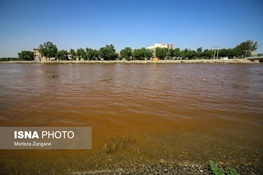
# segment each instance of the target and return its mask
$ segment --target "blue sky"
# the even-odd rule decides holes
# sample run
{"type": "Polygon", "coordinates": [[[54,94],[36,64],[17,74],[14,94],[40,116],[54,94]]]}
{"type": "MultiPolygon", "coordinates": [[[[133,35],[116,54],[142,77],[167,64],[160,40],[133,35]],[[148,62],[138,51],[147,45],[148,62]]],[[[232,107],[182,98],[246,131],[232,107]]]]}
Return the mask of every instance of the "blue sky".
{"type": "Polygon", "coordinates": [[[201,46],[204,49],[209,49],[214,47],[227,48],[231,48],[246,40],[258,41],[259,47],[257,53],[263,53],[263,0],[157,0],[59,0],[0,0],[0,57],[8,57],[17,56],[17,53],[23,50],[32,50],[47,41],[51,41],[57,45],[58,49],[67,49],[88,48],[98,49],[108,44],[113,44],[118,52],[125,47],[132,47],[132,49],[150,46],[157,42],[173,43],[174,47],[195,49],[201,46]]]}

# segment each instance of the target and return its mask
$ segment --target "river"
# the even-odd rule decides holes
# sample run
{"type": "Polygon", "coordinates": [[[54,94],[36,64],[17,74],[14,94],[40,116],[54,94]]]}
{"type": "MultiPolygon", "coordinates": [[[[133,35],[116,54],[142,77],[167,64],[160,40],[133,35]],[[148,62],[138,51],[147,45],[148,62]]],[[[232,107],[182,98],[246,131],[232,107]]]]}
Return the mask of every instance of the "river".
{"type": "Polygon", "coordinates": [[[0,126],[71,126],[87,126],[92,127],[92,150],[0,150],[0,166],[3,173],[12,174],[62,174],[80,171],[120,168],[145,164],[153,164],[160,161],[176,163],[180,165],[204,164],[210,160],[233,166],[238,165],[253,165],[263,168],[263,68],[261,64],[0,64],[0,126]],[[105,144],[112,150],[108,154],[105,150],[105,144]]]}

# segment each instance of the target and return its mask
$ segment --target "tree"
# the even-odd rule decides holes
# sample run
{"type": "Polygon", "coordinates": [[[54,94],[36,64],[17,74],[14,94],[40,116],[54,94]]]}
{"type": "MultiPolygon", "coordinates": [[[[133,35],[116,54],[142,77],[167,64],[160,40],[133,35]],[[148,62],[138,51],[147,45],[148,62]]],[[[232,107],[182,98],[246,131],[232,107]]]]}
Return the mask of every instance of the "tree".
{"type": "Polygon", "coordinates": [[[208,49],[205,49],[203,53],[204,58],[209,59],[212,57],[213,53],[213,51],[208,49]]]}
{"type": "Polygon", "coordinates": [[[197,57],[197,54],[195,50],[193,50],[189,49],[188,52],[187,56],[189,59],[193,59],[197,57]]]}
{"type": "Polygon", "coordinates": [[[57,54],[57,50],[58,52],[57,46],[52,43],[53,42],[48,41],[43,44],[43,45],[41,44],[39,48],[39,53],[40,51],[41,55],[49,59],[52,57],[55,57],[57,54]]]}
{"type": "Polygon", "coordinates": [[[155,51],[156,52],[156,56],[161,60],[165,59],[166,55],[167,55],[168,49],[167,48],[163,48],[157,47],[155,51]]]}
{"type": "Polygon", "coordinates": [[[180,52],[180,48],[175,48],[173,51],[173,55],[178,58],[179,57],[181,56],[180,52]]]}
{"type": "Polygon", "coordinates": [[[82,57],[82,59],[86,59],[86,54],[84,50],[85,49],[79,48],[78,50],[77,48],[76,54],[80,60],[82,57]]]}
{"type": "Polygon", "coordinates": [[[166,52],[166,56],[168,59],[172,59],[174,56],[174,50],[172,49],[168,49],[167,54],[166,52]]]}
{"type": "Polygon", "coordinates": [[[149,60],[153,55],[153,52],[152,51],[148,49],[142,48],[143,54],[144,52],[144,57],[149,60]]]}
{"type": "Polygon", "coordinates": [[[133,52],[133,54],[135,58],[136,59],[140,59],[144,56],[143,55],[140,49],[135,49],[133,52]]]}
{"type": "Polygon", "coordinates": [[[23,60],[30,61],[34,60],[34,53],[31,51],[20,51],[22,52],[18,53],[19,60],[23,60]]]}
{"type": "Polygon", "coordinates": [[[90,48],[86,48],[86,56],[87,60],[93,60],[98,57],[98,52],[97,51],[90,48]]]}
{"type": "Polygon", "coordinates": [[[184,59],[188,59],[188,51],[189,51],[186,47],[185,49],[181,51],[181,57],[184,59]]]}
{"type": "Polygon", "coordinates": [[[19,61],[19,58],[9,57],[2,57],[4,58],[0,58],[0,61],[19,61]]]}
{"type": "Polygon", "coordinates": [[[70,53],[69,59],[70,58],[71,60],[75,60],[76,53],[74,49],[70,49],[69,53],[70,53]]]}
{"type": "Polygon", "coordinates": [[[223,48],[224,49],[220,49],[219,52],[219,57],[226,57],[233,58],[235,55],[235,49],[230,49],[232,48],[227,49],[223,48]]]}
{"type": "Polygon", "coordinates": [[[235,56],[244,57],[251,56],[251,54],[252,52],[257,50],[258,46],[257,42],[251,41],[252,40],[248,40],[246,41],[241,43],[237,46],[236,46],[235,50],[237,55],[235,56]]]}
{"type": "Polygon", "coordinates": [[[115,50],[113,45],[111,43],[110,45],[106,45],[105,47],[100,48],[99,52],[99,56],[104,59],[107,60],[115,60],[118,56],[119,55],[115,52],[117,51],[115,50]]]}
{"type": "Polygon", "coordinates": [[[128,47],[124,48],[124,49],[120,51],[120,56],[121,58],[125,58],[125,59],[129,60],[133,55],[132,49],[129,47],[128,47]]]}
{"type": "Polygon", "coordinates": [[[90,48],[86,48],[86,56],[87,60],[93,60],[95,55],[95,54],[94,50],[90,48]]]}
{"type": "Polygon", "coordinates": [[[133,52],[133,56],[134,54],[135,59],[144,60],[150,59],[153,55],[152,51],[148,49],[144,48],[140,48],[142,49],[135,49],[133,52]]]}
{"type": "Polygon", "coordinates": [[[60,50],[57,52],[57,56],[55,56],[59,59],[57,60],[68,60],[69,59],[68,56],[68,52],[65,50],[60,50]]]}
{"type": "Polygon", "coordinates": [[[93,55],[93,59],[98,59],[99,57],[99,51],[95,49],[93,51],[94,57],[93,55]]]}
{"type": "Polygon", "coordinates": [[[227,55],[225,56],[229,56],[227,57],[231,58],[235,57],[234,49],[230,48],[228,49],[227,50],[227,55]]]}
{"type": "Polygon", "coordinates": [[[197,51],[197,56],[199,59],[202,55],[202,47],[198,47],[200,48],[197,48],[196,53],[197,51]]]}

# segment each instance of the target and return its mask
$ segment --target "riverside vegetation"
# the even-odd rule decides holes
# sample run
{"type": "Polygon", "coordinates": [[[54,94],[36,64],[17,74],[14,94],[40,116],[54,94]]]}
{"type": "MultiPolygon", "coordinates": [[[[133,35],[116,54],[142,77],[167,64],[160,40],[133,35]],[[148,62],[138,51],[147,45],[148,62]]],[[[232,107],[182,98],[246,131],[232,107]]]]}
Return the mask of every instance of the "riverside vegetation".
{"type": "MultiPolygon", "coordinates": [[[[103,149],[107,155],[108,154],[113,153],[119,150],[120,149],[126,148],[128,145],[135,142],[135,140],[134,138],[130,138],[127,136],[123,137],[109,136],[109,139],[111,143],[108,144],[104,143],[103,149]]],[[[208,166],[207,171],[208,171],[210,175],[241,175],[233,168],[227,168],[226,170],[219,168],[215,162],[211,160],[208,161],[208,166]]],[[[202,173],[205,171],[200,168],[200,169],[197,170],[202,173]]],[[[191,168],[188,167],[188,171],[192,172],[191,168]]],[[[168,173],[168,169],[165,169],[164,172],[167,173],[168,173]]],[[[140,154],[140,150],[137,150],[137,153],[140,154]]],[[[205,169],[204,167],[203,169],[205,169]]]]}
{"type": "MultiPolygon", "coordinates": [[[[224,49],[204,49],[200,47],[195,50],[192,50],[187,48],[183,49],[177,48],[173,49],[163,48],[156,48],[155,53],[151,50],[145,48],[135,49],[133,51],[131,47],[125,47],[118,54],[112,44],[102,47],[98,50],[90,48],[85,49],[81,48],[75,50],[71,48],[69,51],[65,50],[58,50],[56,45],[49,41],[46,42],[40,45],[39,48],[41,55],[49,59],[54,58],[57,60],[69,60],[73,61],[78,59],[81,60],[150,60],[154,56],[158,57],[161,60],[184,59],[207,59],[224,57],[235,58],[244,58],[248,56],[251,56],[253,52],[257,50],[258,46],[257,42],[252,41],[248,40],[248,41],[243,42],[233,48],[224,49]]],[[[0,61],[34,61],[34,55],[32,51],[22,51],[18,54],[18,58],[0,58],[0,61]]],[[[257,54],[260,56],[261,54],[257,54]]]]}
{"type": "MultiPolygon", "coordinates": [[[[103,149],[107,155],[108,154],[113,153],[120,149],[122,149],[128,146],[128,144],[134,143],[135,141],[135,139],[134,138],[130,138],[127,136],[123,137],[109,136],[111,143],[109,144],[104,143],[103,149]]],[[[226,170],[219,168],[215,162],[211,160],[209,160],[208,163],[208,168],[206,169],[209,173],[211,175],[241,175],[233,168],[227,168],[226,170]]],[[[205,171],[200,168],[197,170],[202,173],[205,171]]],[[[168,173],[168,169],[164,168],[164,173],[168,173]]],[[[188,167],[187,167],[190,172],[192,171],[192,169],[188,167]]],[[[137,150],[137,153],[140,154],[140,150],[137,150]]],[[[203,169],[205,169],[204,167],[203,169]]]]}
{"type": "Polygon", "coordinates": [[[223,170],[217,167],[216,163],[214,161],[210,160],[208,163],[210,169],[213,175],[240,175],[235,169],[231,168],[227,169],[228,170],[223,170]]]}

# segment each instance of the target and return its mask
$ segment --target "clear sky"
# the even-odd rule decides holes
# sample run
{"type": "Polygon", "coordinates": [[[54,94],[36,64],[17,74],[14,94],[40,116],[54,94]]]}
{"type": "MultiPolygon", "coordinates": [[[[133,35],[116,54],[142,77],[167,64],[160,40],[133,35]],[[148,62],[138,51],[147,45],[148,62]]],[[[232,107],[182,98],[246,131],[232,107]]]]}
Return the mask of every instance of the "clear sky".
{"type": "Polygon", "coordinates": [[[47,41],[51,41],[56,44],[59,50],[64,49],[90,48],[97,49],[108,44],[113,44],[118,52],[125,47],[132,47],[132,49],[150,46],[157,42],[169,43],[173,43],[174,47],[194,49],[201,47],[209,49],[214,47],[225,48],[231,48],[246,40],[258,41],[259,47],[257,53],[263,53],[263,0],[157,0],[68,0],[0,0],[0,57],[8,57],[17,56],[17,53],[23,50],[32,50],[47,41]]]}

